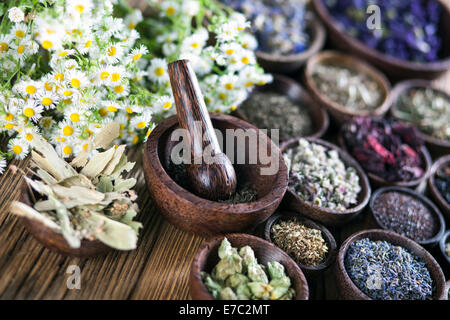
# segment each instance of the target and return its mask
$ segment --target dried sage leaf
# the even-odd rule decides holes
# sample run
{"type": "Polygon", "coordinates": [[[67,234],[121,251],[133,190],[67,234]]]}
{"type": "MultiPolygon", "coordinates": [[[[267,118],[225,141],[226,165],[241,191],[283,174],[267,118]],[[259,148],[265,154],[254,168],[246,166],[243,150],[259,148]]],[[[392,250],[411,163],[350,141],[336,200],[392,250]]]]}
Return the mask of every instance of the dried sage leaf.
{"type": "Polygon", "coordinates": [[[88,177],[88,178],[92,178],[92,179],[96,177],[104,170],[107,165],[111,160],[115,152],[115,148],[111,148],[104,152],[101,152],[94,155],[89,161],[86,166],[82,169],[81,173],[88,177]]]}

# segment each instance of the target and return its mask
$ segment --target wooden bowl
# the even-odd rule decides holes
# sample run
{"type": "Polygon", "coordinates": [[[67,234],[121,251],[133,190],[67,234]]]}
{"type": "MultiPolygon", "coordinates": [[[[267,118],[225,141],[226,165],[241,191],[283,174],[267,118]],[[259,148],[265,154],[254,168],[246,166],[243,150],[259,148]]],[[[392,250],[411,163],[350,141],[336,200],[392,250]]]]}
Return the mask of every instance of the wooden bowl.
{"type": "Polygon", "coordinates": [[[438,225],[436,234],[432,238],[420,241],[412,239],[423,246],[432,246],[438,243],[442,237],[445,231],[445,222],[442,214],[436,206],[427,198],[419,193],[415,192],[411,189],[400,187],[384,187],[376,190],[373,194],[370,201],[369,206],[372,217],[376,224],[376,226],[385,230],[390,230],[381,222],[379,218],[375,213],[374,208],[374,204],[377,197],[384,193],[389,192],[393,192],[402,193],[410,196],[418,200],[424,204],[435,217],[435,221],[438,225]]]}
{"type": "Polygon", "coordinates": [[[297,263],[307,277],[315,277],[321,274],[333,264],[337,252],[336,247],[337,247],[335,239],[329,230],[324,226],[298,214],[298,213],[286,211],[282,211],[281,213],[277,213],[271,216],[267,221],[265,225],[264,232],[264,238],[269,242],[274,244],[272,240],[271,233],[272,226],[281,220],[287,221],[293,219],[295,219],[300,222],[307,227],[316,229],[320,230],[329,250],[326,257],[325,261],[318,265],[314,266],[306,265],[297,263]]]}
{"type": "Polygon", "coordinates": [[[450,205],[443,197],[435,185],[435,176],[437,171],[445,165],[450,164],[450,155],[446,155],[436,160],[432,167],[430,171],[430,177],[428,181],[428,189],[431,197],[441,210],[444,215],[449,222],[450,220],[450,205]]]}
{"type": "MultiPolygon", "coordinates": [[[[319,138],[327,131],[329,124],[329,118],[327,112],[320,106],[316,104],[307,91],[300,84],[288,77],[281,75],[273,74],[274,81],[273,82],[264,86],[255,88],[253,92],[273,92],[287,96],[291,100],[298,105],[307,108],[312,119],[314,131],[308,137],[319,138]]],[[[243,112],[238,109],[234,112],[236,116],[248,122],[248,119],[243,112]]],[[[266,129],[270,130],[272,128],[259,128],[262,129],[266,129]]],[[[270,131],[268,131],[269,135],[270,131]]]]}
{"type": "Polygon", "coordinates": [[[439,248],[441,265],[444,271],[444,272],[447,276],[450,275],[450,257],[446,254],[445,247],[446,243],[450,242],[450,230],[447,230],[441,238],[440,242],[439,243],[439,248]]]}
{"type": "MultiPolygon", "coordinates": [[[[419,178],[408,181],[387,181],[380,177],[370,172],[366,172],[369,178],[370,182],[374,188],[383,187],[398,187],[413,188],[411,189],[417,188],[418,191],[420,191],[421,187],[428,178],[430,171],[432,163],[431,157],[426,147],[424,145],[421,150],[421,155],[424,165],[424,174],[419,178]]],[[[344,141],[343,135],[343,131],[346,124],[344,124],[338,134],[338,145],[351,154],[346,145],[344,141]]]]}
{"type": "Polygon", "coordinates": [[[390,84],[388,79],[381,73],[371,66],[353,56],[333,51],[324,51],[317,54],[308,60],[305,71],[305,81],[307,86],[310,91],[313,98],[318,104],[325,107],[335,121],[339,124],[341,124],[350,118],[358,116],[382,116],[389,110],[390,104],[390,84]],[[375,109],[370,111],[365,110],[357,111],[351,111],[344,106],[337,103],[329,98],[323,93],[319,89],[316,85],[313,76],[316,65],[327,64],[345,67],[353,70],[367,74],[378,83],[383,95],[383,99],[379,106],[375,109]]]}
{"type": "MultiPolygon", "coordinates": [[[[296,263],[285,253],[280,249],[274,245],[260,238],[246,234],[227,234],[226,237],[230,242],[233,247],[239,248],[248,245],[254,250],[255,256],[260,264],[267,265],[269,262],[276,261],[282,264],[285,268],[286,275],[291,279],[292,285],[296,292],[295,300],[308,300],[309,296],[309,288],[305,277],[303,273],[296,263]]],[[[225,236],[218,236],[210,239],[199,248],[194,258],[191,268],[189,279],[189,283],[190,293],[193,300],[215,300],[204,284],[201,275],[201,271],[210,272],[219,261],[218,253],[218,249],[225,236]]]]}
{"type": "MultiPolygon", "coordinates": [[[[263,165],[259,158],[256,164],[248,164],[251,150],[249,143],[245,144],[245,164],[234,164],[238,179],[238,185],[248,183],[258,194],[257,199],[251,203],[231,204],[216,202],[201,198],[180,186],[170,177],[166,171],[169,162],[172,145],[169,143],[172,132],[178,128],[178,121],[175,115],[161,122],[153,131],[149,137],[145,150],[143,164],[145,177],[150,195],[158,209],[168,221],[183,230],[203,236],[236,232],[243,232],[265,220],[274,212],[279,205],[287,188],[288,178],[287,169],[281,153],[278,148],[267,136],[252,125],[240,119],[231,116],[218,114],[210,114],[213,126],[222,132],[228,143],[232,137],[227,130],[241,129],[247,132],[255,131],[259,138],[268,140],[264,147],[272,151],[271,157],[272,161],[267,165],[263,165]],[[274,175],[262,175],[260,169],[268,167],[272,164],[277,164],[279,169],[274,175]]],[[[237,163],[237,156],[243,156],[241,150],[237,151],[237,143],[234,143],[234,150],[227,150],[227,143],[223,143],[223,150],[225,154],[233,153],[232,163],[237,163]]]]}
{"type": "MultiPolygon", "coordinates": [[[[338,211],[325,208],[321,208],[308,202],[303,200],[288,188],[284,201],[284,202],[289,209],[306,216],[327,226],[336,226],[345,224],[354,218],[365,208],[369,201],[371,193],[371,190],[368,179],[366,175],[358,163],[346,152],[340,148],[332,144],[322,140],[313,138],[305,138],[309,141],[323,146],[329,149],[336,150],[338,153],[340,158],[347,167],[349,166],[354,167],[360,179],[361,191],[358,196],[358,205],[343,211],[338,211]]],[[[300,138],[294,138],[284,143],[280,148],[283,153],[289,149],[297,146],[300,138]]]]}
{"type": "MultiPolygon", "coordinates": [[[[61,234],[56,232],[43,224],[39,221],[23,217],[21,219],[28,232],[45,247],[52,251],[56,252],[65,256],[77,257],[84,258],[97,256],[105,254],[114,249],[104,244],[98,240],[92,240],[83,239],[81,242],[80,248],[72,248],[61,234]]],[[[33,205],[31,198],[30,190],[25,182],[22,185],[22,191],[20,201],[27,205],[32,207],[33,205]]],[[[35,196],[39,196],[36,193],[35,196]]]]}
{"type": "Polygon", "coordinates": [[[403,247],[416,256],[422,259],[425,263],[433,280],[435,288],[433,299],[438,300],[443,300],[446,294],[445,287],[445,279],[442,270],[432,255],[414,241],[390,231],[375,229],[359,231],[347,238],[340,248],[338,254],[336,264],[336,270],[335,274],[337,287],[341,297],[342,297],[346,300],[373,300],[365,294],[353,283],[346,270],[344,263],[345,256],[350,245],[354,242],[361,239],[368,238],[373,241],[386,241],[394,245],[403,247]]]}
{"type": "MultiPolygon", "coordinates": [[[[417,80],[410,80],[398,83],[394,88],[391,93],[391,100],[392,104],[390,112],[393,116],[398,119],[396,115],[398,108],[398,100],[401,96],[405,94],[414,88],[425,88],[429,87],[441,93],[446,96],[450,99],[450,95],[446,92],[439,89],[433,82],[425,80],[415,79],[417,80]]],[[[450,153],[450,141],[439,139],[423,133],[421,132],[422,137],[426,143],[428,150],[432,153],[438,155],[444,155],[450,153]]]]}
{"type": "Polygon", "coordinates": [[[281,73],[288,74],[296,72],[308,59],[322,49],[324,45],[326,37],[326,32],[324,27],[317,17],[311,16],[306,19],[308,19],[308,30],[310,30],[311,40],[310,44],[307,50],[298,54],[286,55],[277,55],[264,52],[259,50],[255,53],[259,64],[262,66],[265,71],[272,73],[281,73]]]}
{"type": "Polygon", "coordinates": [[[443,39],[448,39],[450,35],[450,12],[445,4],[443,6],[443,13],[439,29],[443,40],[443,59],[432,63],[420,63],[399,59],[382,53],[369,47],[359,40],[349,35],[331,15],[325,5],[323,0],[312,0],[312,4],[315,11],[326,27],[331,41],[338,48],[353,54],[377,67],[391,77],[400,78],[420,78],[433,79],[438,77],[450,68],[450,44],[443,39]]]}
{"type": "Polygon", "coordinates": [[[450,281],[449,279],[446,283],[447,301],[448,300],[450,300],[450,281]]]}

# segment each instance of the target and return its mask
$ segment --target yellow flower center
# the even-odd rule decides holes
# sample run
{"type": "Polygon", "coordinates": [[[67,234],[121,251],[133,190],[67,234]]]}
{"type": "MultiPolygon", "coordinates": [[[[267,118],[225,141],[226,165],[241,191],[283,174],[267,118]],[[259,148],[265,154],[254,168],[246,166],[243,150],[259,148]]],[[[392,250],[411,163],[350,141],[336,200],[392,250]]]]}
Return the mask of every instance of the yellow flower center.
{"type": "Polygon", "coordinates": [[[15,125],[11,123],[8,123],[4,125],[5,128],[10,130],[14,128],[15,126],[15,125]]]}
{"type": "Polygon", "coordinates": [[[53,47],[53,43],[52,42],[48,40],[44,40],[42,44],[43,48],[47,50],[53,47]]]}
{"type": "Polygon", "coordinates": [[[25,135],[25,139],[29,141],[32,141],[34,137],[33,136],[33,135],[29,133],[25,135]]]}
{"type": "Polygon", "coordinates": [[[225,87],[227,90],[232,90],[234,87],[235,86],[231,83],[227,83],[226,82],[225,87]]]}
{"type": "Polygon", "coordinates": [[[133,56],[133,60],[135,61],[142,57],[142,54],[139,53],[133,56]]]}
{"type": "Polygon", "coordinates": [[[62,51],[64,52],[60,52],[58,55],[58,56],[63,57],[67,55],[69,53],[66,51],[62,51]]]}
{"type": "Polygon", "coordinates": [[[12,149],[13,153],[17,154],[21,154],[23,150],[21,146],[17,145],[14,145],[12,149]]]}
{"type": "Polygon", "coordinates": [[[52,91],[52,87],[50,83],[46,82],[45,81],[44,86],[47,91],[52,91]]]}
{"type": "Polygon", "coordinates": [[[47,97],[46,97],[42,99],[42,104],[45,106],[50,106],[52,103],[52,99],[47,97]]]}
{"type": "Polygon", "coordinates": [[[163,76],[165,72],[163,68],[161,67],[159,67],[155,69],[155,74],[160,77],[161,76],[163,76]]]}
{"type": "Polygon", "coordinates": [[[111,75],[112,81],[116,81],[120,80],[120,76],[121,77],[119,73],[114,73],[111,75]]]}
{"type": "Polygon", "coordinates": [[[235,52],[234,51],[233,49],[229,49],[225,51],[227,53],[225,54],[231,55],[235,52]]]}
{"type": "Polygon", "coordinates": [[[249,64],[250,61],[248,57],[244,57],[241,59],[242,63],[247,64],[249,64]]]}
{"type": "Polygon", "coordinates": [[[133,146],[134,145],[138,144],[139,140],[139,137],[138,136],[134,136],[133,140],[132,141],[133,146]]]}
{"type": "Polygon", "coordinates": [[[59,81],[63,81],[64,79],[64,75],[61,73],[57,73],[55,76],[55,80],[59,81]]]}
{"type": "Polygon", "coordinates": [[[31,95],[32,93],[33,95],[36,91],[37,90],[35,86],[31,85],[28,85],[25,89],[26,92],[31,95]]]}
{"type": "Polygon", "coordinates": [[[245,85],[247,88],[253,86],[254,84],[254,83],[250,81],[245,84],[245,85]]]}
{"type": "Polygon", "coordinates": [[[81,12],[82,14],[84,10],[84,6],[82,5],[76,5],[75,8],[76,11],[81,14],[81,12]]]}
{"type": "Polygon", "coordinates": [[[12,121],[14,119],[14,115],[10,113],[9,113],[5,116],[4,120],[5,118],[5,121],[12,121]]]}
{"type": "Polygon", "coordinates": [[[70,116],[71,121],[75,123],[80,121],[80,118],[79,114],[75,113],[72,113],[70,116]]]}
{"type": "Polygon", "coordinates": [[[112,47],[108,48],[108,55],[112,57],[113,56],[115,56],[117,51],[115,47],[112,47]]]}
{"type": "Polygon", "coordinates": [[[109,77],[109,73],[107,71],[103,71],[100,75],[100,79],[103,80],[107,79],[109,77]]]}
{"type": "Polygon", "coordinates": [[[88,48],[91,47],[92,43],[92,41],[90,40],[88,40],[85,45],[84,48],[88,48]]]}
{"type": "Polygon", "coordinates": [[[23,38],[25,36],[25,32],[22,30],[16,30],[16,37],[21,38],[23,38]]]}
{"type": "Polygon", "coordinates": [[[72,154],[72,148],[69,146],[65,146],[63,149],[63,153],[66,155],[68,155],[72,154]]]}
{"type": "Polygon", "coordinates": [[[228,97],[227,96],[225,93],[220,93],[219,95],[219,99],[224,100],[228,97]]]}
{"type": "Polygon", "coordinates": [[[130,30],[135,28],[136,26],[134,23],[130,22],[128,26],[128,27],[130,30]]]}
{"type": "Polygon", "coordinates": [[[193,43],[191,46],[196,49],[197,48],[201,45],[198,43],[193,43]]]}
{"type": "Polygon", "coordinates": [[[237,108],[236,104],[235,106],[234,104],[230,109],[231,111],[235,111],[237,108]]]}
{"type": "Polygon", "coordinates": [[[35,111],[31,108],[25,108],[24,111],[24,115],[29,118],[34,116],[35,115],[35,111]]]}
{"type": "Polygon", "coordinates": [[[72,86],[76,88],[80,87],[81,83],[79,79],[73,78],[70,82],[72,86]]]}
{"type": "Polygon", "coordinates": [[[63,94],[66,96],[69,96],[73,94],[73,92],[69,90],[65,90],[63,94]]]}
{"type": "Polygon", "coordinates": [[[108,105],[107,110],[111,112],[116,112],[118,109],[116,107],[112,106],[109,106],[108,105]]]}
{"type": "Polygon", "coordinates": [[[170,7],[166,9],[166,14],[169,15],[173,15],[175,13],[175,9],[172,7],[170,7]]]}
{"type": "Polygon", "coordinates": [[[142,122],[137,123],[137,127],[140,129],[141,129],[145,128],[146,124],[144,121],[140,121],[142,122]]]}
{"type": "Polygon", "coordinates": [[[17,51],[20,55],[21,54],[24,52],[25,48],[25,46],[24,45],[20,45],[17,49],[17,51]]]}
{"type": "Polygon", "coordinates": [[[126,109],[125,109],[129,114],[133,113],[133,111],[130,107],[126,107],[126,109]]]}
{"type": "Polygon", "coordinates": [[[172,102],[166,102],[163,106],[164,109],[170,109],[172,106],[172,102]]]}
{"type": "Polygon", "coordinates": [[[72,135],[74,131],[72,127],[68,126],[65,126],[63,129],[63,131],[64,135],[69,136],[71,136],[72,135]]]}
{"type": "Polygon", "coordinates": [[[82,148],[86,151],[87,151],[88,145],[87,143],[83,145],[82,148]]]}
{"type": "Polygon", "coordinates": [[[108,112],[105,108],[101,108],[100,110],[99,108],[99,113],[101,117],[105,117],[106,116],[108,112]]]}
{"type": "Polygon", "coordinates": [[[1,52],[5,52],[8,51],[9,47],[7,43],[3,42],[1,42],[0,45],[0,50],[1,52]]]}
{"type": "Polygon", "coordinates": [[[124,87],[121,85],[114,87],[114,91],[117,93],[120,93],[124,91],[124,87]]]}

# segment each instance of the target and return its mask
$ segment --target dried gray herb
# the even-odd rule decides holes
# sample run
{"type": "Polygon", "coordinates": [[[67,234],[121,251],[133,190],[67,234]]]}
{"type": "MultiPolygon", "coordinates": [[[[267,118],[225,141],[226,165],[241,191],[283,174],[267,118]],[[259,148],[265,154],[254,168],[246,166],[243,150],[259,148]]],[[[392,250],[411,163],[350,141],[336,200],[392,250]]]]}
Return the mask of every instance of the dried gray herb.
{"type": "Polygon", "coordinates": [[[295,219],[288,220],[280,220],[271,227],[271,237],[274,244],[290,255],[298,264],[310,266],[316,266],[324,262],[328,252],[328,247],[321,231],[317,229],[307,227],[303,224],[295,219]]]}
{"type": "Polygon", "coordinates": [[[325,64],[318,64],[313,71],[312,77],[318,89],[332,101],[344,107],[350,111],[371,111],[380,106],[383,96],[380,86],[374,79],[367,74],[356,71],[345,67],[325,64]]]}
{"type": "Polygon", "coordinates": [[[409,90],[405,95],[400,96],[394,115],[401,120],[407,122],[414,124],[421,131],[425,134],[432,136],[438,139],[450,141],[450,99],[444,94],[431,88],[418,88],[409,90]]]}
{"type": "Polygon", "coordinates": [[[271,92],[256,92],[249,97],[238,109],[248,118],[248,120],[261,129],[280,129],[280,139],[284,140],[295,137],[302,136],[308,136],[312,134],[314,128],[311,116],[308,110],[305,106],[297,104],[290,100],[287,96],[271,92]]]}

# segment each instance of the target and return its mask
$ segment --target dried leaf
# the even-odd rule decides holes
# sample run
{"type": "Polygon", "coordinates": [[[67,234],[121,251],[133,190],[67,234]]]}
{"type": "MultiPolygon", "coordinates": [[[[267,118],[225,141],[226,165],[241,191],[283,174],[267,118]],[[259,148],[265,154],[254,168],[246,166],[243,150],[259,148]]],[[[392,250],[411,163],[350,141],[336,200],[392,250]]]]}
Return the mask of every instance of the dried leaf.
{"type": "Polygon", "coordinates": [[[95,136],[94,143],[94,147],[101,147],[104,149],[108,148],[113,141],[119,137],[120,131],[120,124],[117,122],[112,122],[107,125],[95,136]]]}
{"type": "Polygon", "coordinates": [[[99,192],[106,193],[111,192],[115,189],[114,188],[112,181],[109,177],[105,176],[101,176],[98,183],[96,187],[99,192]]]}
{"type": "Polygon", "coordinates": [[[124,192],[129,190],[135,186],[136,182],[137,182],[135,178],[132,178],[124,180],[120,179],[116,180],[115,186],[114,187],[114,191],[117,192],[124,192]]]}
{"type": "Polygon", "coordinates": [[[88,163],[82,170],[81,173],[88,177],[92,179],[96,177],[104,170],[107,165],[111,160],[115,152],[115,148],[110,148],[110,149],[104,152],[98,153],[93,156],[88,163]]]}
{"type": "Polygon", "coordinates": [[[81,240],[75,235],[75,231],[72,227],[69,217],[69,212],[65,206],[55,197],[50,195],[49,200],[53,201],[55,205],[56,209],[56,213],[59,221],[60,221],[61,231],[64,237],[71,247],[75,248],[79,248],[81,244],[81,240]]]}
{"type": "MultiPolygon", "coordinates": [[[[53,185],[51,188],[55,194],[61,199],[76,200],[79,205],[97,204],[103,200],[104,200],[104,194],[100,192],[86,188],[77,186],[73,186],[69,188],[58,185],[53,185]]],[[[66,203],[66,201],[62,200],[63,203],[66,203]]]]}
{"type": "Polygon", "coordinates": [[[47,217],[43,215],[34,209],[23,203],[16,201],[14,201],[11,205],[10,207],[10,211],[14,214],[23,217],[35,220],[41,223],[45,226],[57,232],[61,232],[61,227],[59,226],[53,221],[47,217]]]}
{"type": "Polygon", "coordinates": [[[102,174],[107,175],[111,175],[116,168],[122,158],[122,156],[124,153],[126,147],[125,145],[121,145],[115,149],[115,152],[112,159],[111,160],[102,172],[102,174]]]}
{"type": "Polygon", "coordinates": [[[51,175],[46,171],[42,169],[38,169],[37,172],[36,172],[39,177],[48,184],[55,184],[59,182],[51,175]]]}
{"type": "Polygon", "coordinates": [[[91,215],[87,219],[91,222],[98,226],[99,226],[96,230],[95,234],[98,239],[107,245],[118,250],[132,250],[136,248],[137,242],[137,235],[134,229],[126,224],[115,221],[95,212],[90,212],[91,215]]]}
{"type": "Polygon", "coordinates": [[[74,176],[66,179],[59,182],[59,184],[66,187],[77,186],[84,187],[90,189],[95,190],[96,188],[90,179],[86,177],[86,176],[82,174],[78,174],[77,176],[74,176]]]}

